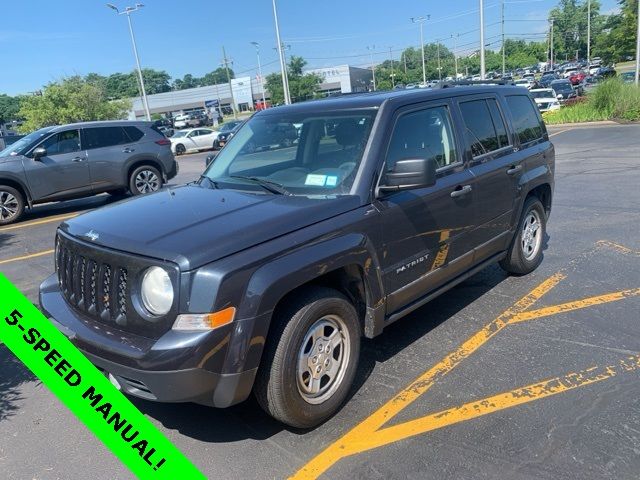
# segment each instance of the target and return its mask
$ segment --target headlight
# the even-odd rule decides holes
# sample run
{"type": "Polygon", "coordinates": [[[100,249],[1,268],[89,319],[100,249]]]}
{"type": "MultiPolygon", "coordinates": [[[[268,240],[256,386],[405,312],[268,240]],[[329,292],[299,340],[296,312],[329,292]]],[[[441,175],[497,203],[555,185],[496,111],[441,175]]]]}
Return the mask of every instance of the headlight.
{"type": "Polygon", "coordinates": [[[143,277],[141,288],[141,296],[144,307],[151,313],[158,316],[165,315],[170,311],[174,298],[174,292],[172,283],[168,274],[164,269],[155,266],[147,269],[143,277]]]}

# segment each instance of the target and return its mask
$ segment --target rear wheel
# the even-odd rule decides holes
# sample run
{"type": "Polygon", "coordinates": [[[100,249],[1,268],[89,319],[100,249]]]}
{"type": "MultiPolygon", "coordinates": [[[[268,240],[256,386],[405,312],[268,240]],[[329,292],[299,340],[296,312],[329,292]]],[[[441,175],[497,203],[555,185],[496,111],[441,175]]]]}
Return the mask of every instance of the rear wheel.
{"type": "Polygon", "coordinates": [[[138,195],[150,193],[157,191],[162,187],[162,178],[160,172],[154,167],[148,165],[144,165],[136,168],[131,174],[129,186],[130,192],[134,195],[138,195]]]}
{"type": "Polygon", "coordinates": [[[525,202],[522,214],[515,237],[505,259],[500,262],[500,266],[506,271],[518,275],[522,275],[527,274],[535,270],[542,263],[544,237],[546,233],[546,213],[540,200],[535,197],[528,197],[525,202]]]}
{"type": "Polygon", "coordinates": [[[0,185],[0,225],[4,225],[12,223],[18,220],[23,214],[25,205],[25,201],[23,195],[19,191],[12,187],[0,185]]]}
{"type": "Polygon", "coordinates": [[[270,332],[270,339],[263,355],[263,363],[259,370],[254,390],[258,401],[264,410],[279,421],[296,428],[308,428],[316,426],[334,414],[346,399],[354,379],[359,358],[361,327],[355,308],[343,295],[332,289],[316,287],[297,295],[274,318],[274,324],[270,332]]]}

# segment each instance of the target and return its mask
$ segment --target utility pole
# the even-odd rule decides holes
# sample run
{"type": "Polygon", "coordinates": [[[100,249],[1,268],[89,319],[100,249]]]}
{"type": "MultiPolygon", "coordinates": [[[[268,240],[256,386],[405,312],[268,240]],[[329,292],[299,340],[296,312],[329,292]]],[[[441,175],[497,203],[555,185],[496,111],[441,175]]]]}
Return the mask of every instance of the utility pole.
{"type": "Polygon", "coordinates": [[[440,40],[437,40],[437,59],[439,83],[442,79],[441,70],[440,51],[440,40]]]}
{"type": "Polygon", "coordinates": [[[635,85],[640,87],[640,2],[638,2],[637,30],[636,49],[636,59],[635,80],[635,85]]]}
{"type": "Polygon", "coordinates": [[[551,18],[550,35],[550,68],[553,72],[554,66],[554,20],[555,19],[551,18]]]}
{"type": "Polygon", "coordinates": [[[506,75],[505,74],[506,68],[506,61],[505,38],[505,21],[504,12],[505,4],[504,0],[501,0],[501,35],[502,41],[501,39],[502,47],[502,76],[506,75]]]}
{"type": "Polygon", "coordinates": [[[229,69],[229,64],[230,62],[226,55],[225,47],[223,45],[222,49],[223,55],[223,62],[222,64],[225,68],[229,86],[231,94],[231,102],[234,118],[237,119],[237,114],[235,100],[231,80],[229,69]]]}
{"type": "Polygon", "coordinates": [[[390,59],[391,65],[391,71],[392,87],[395,87],[395,83],[394,64],[392,49],[392,46],[389,46],[390,59]]]}
{"type": "Polygon", "coordinates": [[[411,17],[411,21],[414,23],[419,23],[420,29],[420,46],[422,57],[422,61],[423,81],[422,86],[426,85],[426,69],[425,60],[424,45],[423,26],[424,22],[430,18],[430,14],[425,17],[424,16],[416,17],[411,17]]]}
{"type": "Polygon", "coordinates": [[[459,34],[453,35],[452,33],[452,37],[454,41],[454,48],[453,52],[454,58],[455,69],[456,81],[458,78],[458,66],[457,47],[457,40],[459,36],[459,34]]]}
{"type": "Polygon", "coordinates": [[[485,52],[485,43],[484,20],[484,0],[479,0],[480,16],[480,76],[483,81],[486,75],[485,52]]]}
{"type": "Polygon", "coordinates": [[[274,16],[277,44],[278,51],[280,63],[282,80],[284,95],[285,104],[291,104],[291,100],[289,88],[288,78],[282,45],[278,20],[276,4],[276,0],[272,0],[274,16]]]}
{"type": "Polygon", "coordinates": [[[371,66],[373,85],[373,91],[376,91],[376,83],[375,70],[373,58],[373,52],[375,49],[375,45],[371,46],[367,46],[367,50],[370,52],[371,66]]]}
{"type": "Polygon", "coordinates": [[[407,66],[406,55],[404,51],[402,54],[404,64],[404,68],[405,78],[407,74],[407,66]]]}
{"type": "Polygon", "coordinates": [[[587,16],[588,14],[587,23],[587,70],[589,70],[590,66],[590,57],[591,35],[591,0],[587,0],[587,16]]]}

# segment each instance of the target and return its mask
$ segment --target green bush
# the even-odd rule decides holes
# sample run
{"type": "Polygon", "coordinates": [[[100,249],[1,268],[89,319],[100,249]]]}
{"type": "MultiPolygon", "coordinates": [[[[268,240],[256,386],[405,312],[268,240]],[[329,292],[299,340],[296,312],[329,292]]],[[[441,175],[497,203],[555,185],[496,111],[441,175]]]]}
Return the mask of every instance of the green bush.
{"type": "Polygon", "coordinates": [[[603,82],[587,95],[586,101],[567,106],[558,111],[548,113],[543,116],[548,124],[571,123],[605,120],[615,120],[636,121],[640,120],[640,88],[632,84],[625,84],[620,79],[614,78],[603,82]]]}

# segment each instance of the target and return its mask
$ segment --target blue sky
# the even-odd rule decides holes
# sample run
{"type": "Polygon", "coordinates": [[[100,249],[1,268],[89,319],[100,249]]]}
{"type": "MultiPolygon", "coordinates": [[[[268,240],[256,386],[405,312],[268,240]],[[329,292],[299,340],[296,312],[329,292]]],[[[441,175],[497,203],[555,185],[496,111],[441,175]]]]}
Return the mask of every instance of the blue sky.
{"type": "MultiPolygon", "coordinates": [[[[404,47],[419,44],[419,29],[409,19],[413,16],[431,16],[425,24],[425,42],[440,39],[452,49],[451,35],[459,34],[458,51],[472,50],[478,42],[478,0],[462,0],[443,2],[439,0],[361,0],[278,0],[282,40],[291,47],[287,54],[301,55],[307,59],[310,67],[322,67],[347,63],[357,66],[369,66],[370,58],[367,46],[375,47],[374,61],[389,59],[389,46],[396,60],[404,47]]],[[[0,12],[0,93],[14,94],[32,92],[48,82],[70,75],[94,72],[104,74],[133,70],[134,62],[126,20],[105,6],[105,2],[97,0],[22,0],[2,3],[0,12]]],[[[264,74],[278,69],[271,0],[182,0],[147,0],[143,9],[132,16],[143,66],[163,70],[176,77],[189,73],[199,76],[218,67],[221,60],[223,44],[234,63],[233,68],[240,74],[256,75],[255,49],[249,42],[260,42],[264,74]]],[[[534,39],[547,28],[543,19],[558,0],[506,0],[505,11],[507,37],[534,39]]],[[[487,42],[499,49],[500,0],[485,0],[485,20],[487,42]]],[[[616,7],[615,0],[602,0],[604,13],[616,7]]],[[[120,7],[135,4],[114,1],[120,7]]]]}

